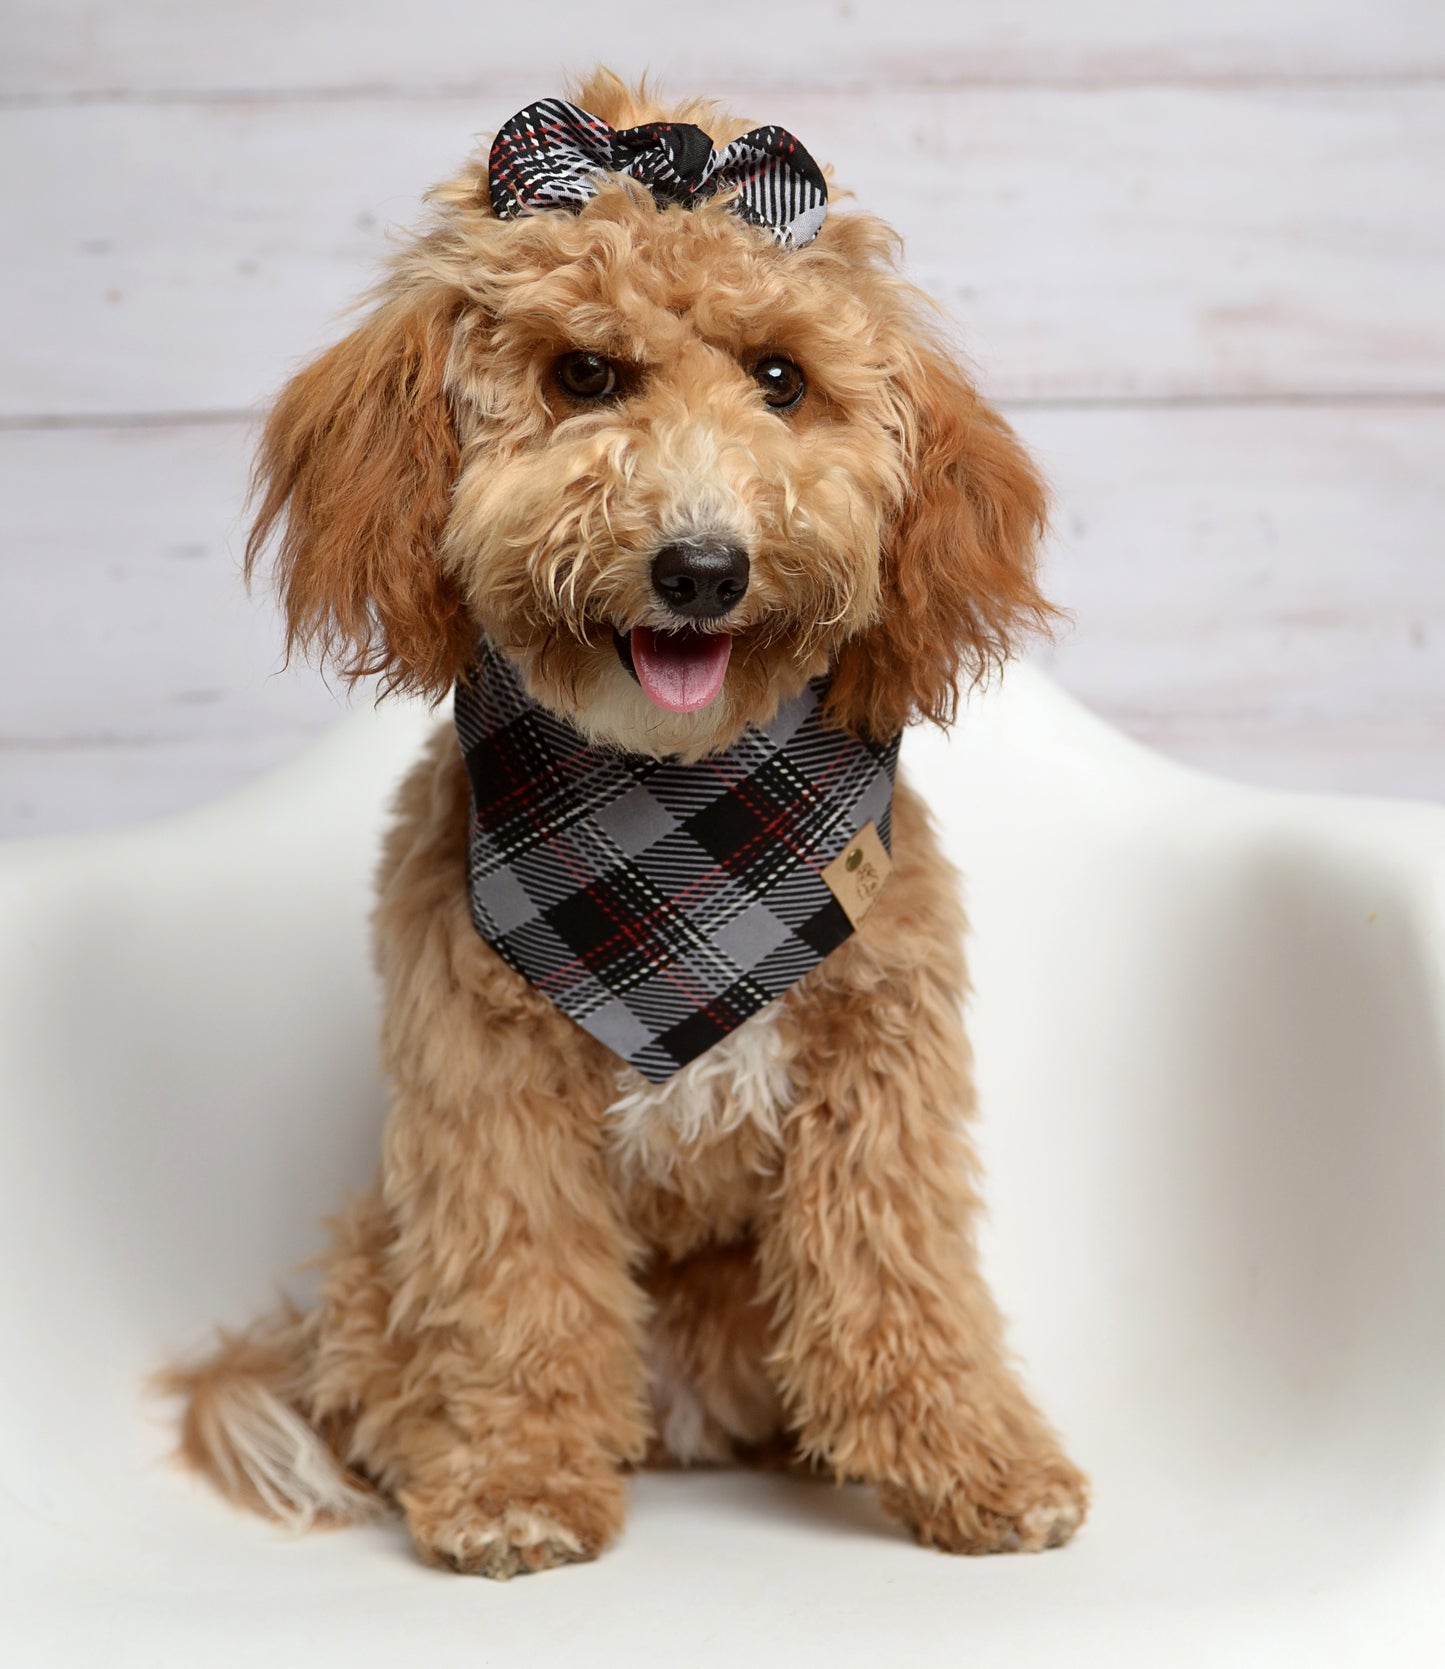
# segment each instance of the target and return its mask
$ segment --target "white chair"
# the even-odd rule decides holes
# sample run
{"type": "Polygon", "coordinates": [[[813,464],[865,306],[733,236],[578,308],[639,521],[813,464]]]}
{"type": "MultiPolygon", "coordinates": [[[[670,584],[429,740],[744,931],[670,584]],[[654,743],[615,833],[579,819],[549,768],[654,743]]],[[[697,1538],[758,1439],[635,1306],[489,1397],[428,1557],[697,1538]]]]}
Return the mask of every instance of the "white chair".
{"type": "Polygon", "coordinates": [[[952,742],[919,733],[905,748],[967,876],[988,1199],[987,1260],[1033,1384],[1095,1480],[1095,1511],[1073,1547],[1040,1556],[957,1561],[918,1549],[886,1524],[866,1493],[753,1475],[685,1474],[638,1478],[625,1539],[599,1562],[501,1586],[423,1569],[398,1525],[291,1538],[228,1507],[166,1464],[167,1414],[144,1395],[145,1374],[218,1321],[244,1322],[320,1239],[319,1220],[372,1170],[382,1112],[365,923],[377,836],[390,790],[432,718],[409,710],[357,713],[305,757],[228,801],[150,827],[0,851],[0,1658],[7,1666],[335,1665],[884,1664],[1312,1665],[1445,1663],[1445,809],[1269,794],[1216,782],[1149,757],[1023,668],[969,710],[952,742]]]}

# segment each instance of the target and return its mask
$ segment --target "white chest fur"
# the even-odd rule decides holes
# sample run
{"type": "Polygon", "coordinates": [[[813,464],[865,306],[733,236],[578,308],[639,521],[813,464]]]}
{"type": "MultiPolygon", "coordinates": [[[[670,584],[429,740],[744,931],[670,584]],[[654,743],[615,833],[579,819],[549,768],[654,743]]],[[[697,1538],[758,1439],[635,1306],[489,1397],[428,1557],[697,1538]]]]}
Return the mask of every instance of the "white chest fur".
{"type": "Polygon", "coordinates": [[[690,1149],[705,1147],[751,1121],[765,1137],[778,1140],[780,1119],[791,1098],[791,1073],[778,1002],[768,1004],[723,1040],[662,1084],[649,1083],[630,1066],[619,1069],[617,1097],[606,1111],[613,1161],[627,1178],[665,1184],[672,1165],[690,1149]]]}

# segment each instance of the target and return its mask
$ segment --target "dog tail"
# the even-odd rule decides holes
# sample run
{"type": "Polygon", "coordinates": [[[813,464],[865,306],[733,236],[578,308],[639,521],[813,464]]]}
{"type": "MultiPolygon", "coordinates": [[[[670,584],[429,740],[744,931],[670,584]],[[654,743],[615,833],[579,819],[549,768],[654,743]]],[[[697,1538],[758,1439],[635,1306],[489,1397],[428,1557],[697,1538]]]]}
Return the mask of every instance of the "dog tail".
{"type": "Polygon", "coordinates": [[[313,1349],[309,1319],[289,1305],[241,1335],[221,1331],[210,1352],[158,1375],[156,1389],[185,1400],[178,1458],[210,1479],[228,1498],[297,1531],[375,1519],[383,1509],[380,1496],[368,1481],[345,1465],[340,1451],[346,1435],[342,1429],[321,1430],[305,1416],[304,1384],[313,1349]]]}

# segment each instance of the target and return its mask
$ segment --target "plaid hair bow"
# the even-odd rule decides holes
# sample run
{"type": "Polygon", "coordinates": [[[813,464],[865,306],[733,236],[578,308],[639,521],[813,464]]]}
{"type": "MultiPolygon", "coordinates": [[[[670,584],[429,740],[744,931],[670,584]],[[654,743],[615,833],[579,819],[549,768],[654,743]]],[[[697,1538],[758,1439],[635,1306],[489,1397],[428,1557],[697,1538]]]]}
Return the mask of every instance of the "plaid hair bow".
{"type": "Polygon", "coordinates": [[[596,194],[600,173],[624,173],[646,185],[660,202],[690,206],[721,191],[735,191],[730,207],[744,220],[769,230],[777,243],[785,247],[806,244],[818,235],[826,214],[827,186],[819,167],[799,141],[778,126],[758,127],[716,151],[706,132],[688,123],[656,122],[617,131],[599,118],[566,101],[546,98],[515,114],[497,133],[490,152],[488,178],[491,207],[499,219],[511,219],[528,208],[578,208],[596,194]]]}

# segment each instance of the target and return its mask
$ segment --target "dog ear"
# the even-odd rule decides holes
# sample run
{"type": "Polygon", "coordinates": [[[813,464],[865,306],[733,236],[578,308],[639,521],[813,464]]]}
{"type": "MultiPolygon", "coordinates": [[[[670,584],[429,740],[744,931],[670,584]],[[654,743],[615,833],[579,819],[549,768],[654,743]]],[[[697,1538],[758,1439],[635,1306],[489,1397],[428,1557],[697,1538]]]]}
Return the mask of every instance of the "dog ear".
{"type": "Polygon", "coordinates": [[[460,592],[437,563],[437,549],[447,516],[460,453],[443,386],[457,309],[443,294],[386,300],[357,330],[300,372],[284,389],[265,425],[252,483],[258,509],[245,554],[248,579],[273,533],[278,533],[275,567],[287,622],[287,650],[313,650],[348,682],[377,674],[383,695],[399,689],[440,699],[474,647],[460,592]]]}
{"type": "Polygon", "coordinates": [[[974,391],[959,368],[933,346],[914,346],[899,384],[907,465],[905,492],[882,549],[880,610],[874,622],[844,647],[836,663],[829,698],[829,715],[846,727],[879,738],[891,736],[916,716],[947,725],[955,714],[959,678],[979,679],[1006,658],[1021,631],[1046,628],[1055,613],[1036,588],[1036,554],[1045,523],[1046,495],[1042,480],[1010,428],[974,391]]]}

